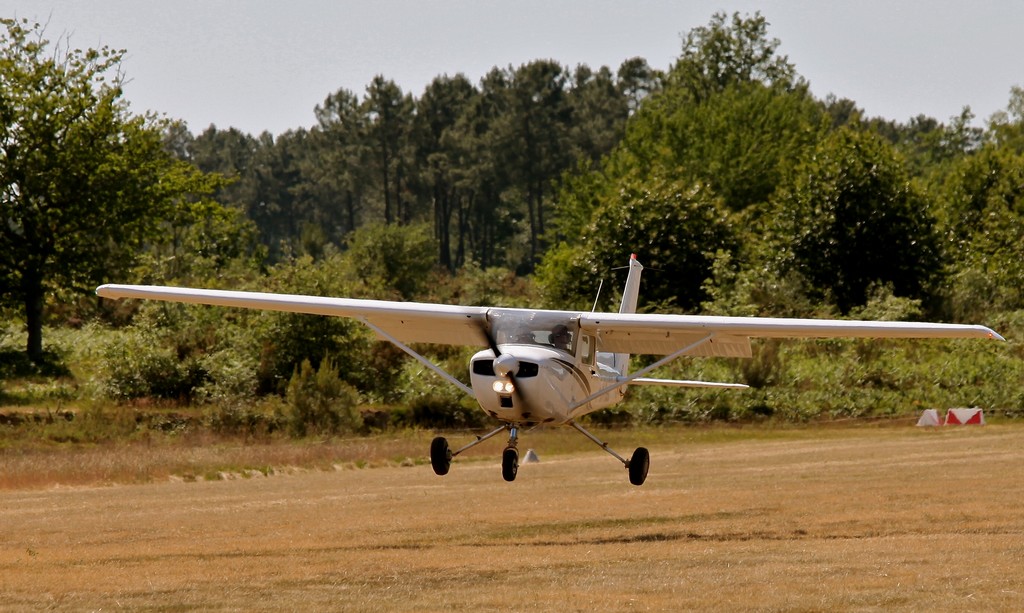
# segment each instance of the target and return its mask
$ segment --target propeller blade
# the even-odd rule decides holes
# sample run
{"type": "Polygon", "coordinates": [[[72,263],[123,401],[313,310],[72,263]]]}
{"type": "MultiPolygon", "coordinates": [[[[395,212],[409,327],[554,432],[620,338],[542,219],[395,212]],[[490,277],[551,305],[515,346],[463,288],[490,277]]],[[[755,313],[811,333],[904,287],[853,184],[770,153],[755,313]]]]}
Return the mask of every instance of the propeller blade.
{"type": "Polygon", "coordinates": [[[502,355],[498,347],[495,339],[491,332],[490,326],[488,322],[481,322],[481,332],[486,340],[488,346],[492,351],[496,359],[502,355]]]}
{"type": "Polygon", "coordinates": [[[518,382],[515,377],[519,367],[518,360],[513,356],[509,354],[504,354],[500,351],[493,335],[489,322],[481,322],[481,331],[487,342],[495,357],[493,367],[497,375],[507,377],[513,386],[512,396],[514,404],[522,409],[529,406],[522,393],[518,382]]]}

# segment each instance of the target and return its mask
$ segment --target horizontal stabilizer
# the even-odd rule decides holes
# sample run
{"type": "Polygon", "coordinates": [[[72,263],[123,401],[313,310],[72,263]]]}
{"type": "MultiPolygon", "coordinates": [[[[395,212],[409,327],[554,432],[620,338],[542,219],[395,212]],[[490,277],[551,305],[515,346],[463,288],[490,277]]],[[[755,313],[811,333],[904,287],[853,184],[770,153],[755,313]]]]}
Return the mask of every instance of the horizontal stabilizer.
{"type": "Polygon", "coordinates": [[[737,383],[730,383],[699,381],[685,380],[675,380],[648,378],[637,378],[629,381],[630,384],[639,385],[655,385],[681,387],[702,388],[737,389],[749,389],[748,385],[737,383]]]}

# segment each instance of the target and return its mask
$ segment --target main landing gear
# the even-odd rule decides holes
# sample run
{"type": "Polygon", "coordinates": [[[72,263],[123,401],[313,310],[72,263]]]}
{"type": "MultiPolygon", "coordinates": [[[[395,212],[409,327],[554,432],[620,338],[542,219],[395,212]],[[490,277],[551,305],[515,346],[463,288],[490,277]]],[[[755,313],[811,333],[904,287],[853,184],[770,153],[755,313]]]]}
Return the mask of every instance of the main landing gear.
{"type": "Polygon", "coordinates": [[[629,475],[629,480],[631,484],[638,486],[644,483],[648,474],[650,463],[650,455],[648,450],[644,447],[640,447],[636,449],[630,459],[627,460],[610,448],[607,443],[601,441],[592,434],[574,422],[569,422],[569,425],[578,431],[611,455],[623,463],[627,470],[629,475]]]}
{"type": "MultiPolygon", "coordinates": [[[[519,464],[519,455],[517,447],[518,437],[518,427],[513,424],[504,424],[498,428],[479,437],[468,445],[453,451],[444,437],[437,437],[432,441],[430,455],[432,468],[437,475],[445,475],[449,472],[452,458],[506,430],[509,430],[509,440],[502,454],[502,477],[509,482],[514,481],[517,475],[519,464]]],[[[568,422],[571,426],[624,464],[628,472],[630,484],[639,486],[645,482],[650,467],[650,454],[646,448],[640,447],[636,449],[630,459],[625,459],[589,432],[574,422],[568,422]]]]}

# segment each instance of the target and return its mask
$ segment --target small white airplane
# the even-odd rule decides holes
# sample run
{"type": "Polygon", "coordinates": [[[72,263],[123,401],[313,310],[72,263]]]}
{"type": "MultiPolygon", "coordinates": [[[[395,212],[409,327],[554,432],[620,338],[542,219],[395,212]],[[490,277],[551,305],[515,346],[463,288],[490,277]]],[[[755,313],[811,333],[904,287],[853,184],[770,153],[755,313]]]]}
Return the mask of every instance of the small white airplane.
{"type": "Polygon", "coordinates": [[[631,484],[640,485],[646,480],[650,462],[649,450],[639,446],[628,460],[576,423],[580,417],[621,402],[629,385],[659,385],[706,388],[747,388],[744,384],[646,378],[647,373],[681,356],[751,357],[750,338],[822,338],[845,337],[890,338],[1004,338],[985,326],[956,324],[648,314],[636,314],[642,264],[632,255],[619,313],[607,313],[464,306],[170,287],[105,284],[95,290],[102,298],[132,298],[346,317],[356,319],[476,399],[483,410],[500,422],[500,426],[453,451],[443,436],[432,440],[430,455],[432,468],[438,476],[448,474],[452,458],[506,430],[510,435],[502,456],[502,478],[514,481],[519,463],[517,444],[520,429],[544,425],[573,427],[626,466],[631,484]],[[410,347],[411,342],[478,346],[482,349],[471,358],[468,386],[410,347]],[[632,353],[665,356],[637,372],[628,372],[629,358],[632,353]]]}

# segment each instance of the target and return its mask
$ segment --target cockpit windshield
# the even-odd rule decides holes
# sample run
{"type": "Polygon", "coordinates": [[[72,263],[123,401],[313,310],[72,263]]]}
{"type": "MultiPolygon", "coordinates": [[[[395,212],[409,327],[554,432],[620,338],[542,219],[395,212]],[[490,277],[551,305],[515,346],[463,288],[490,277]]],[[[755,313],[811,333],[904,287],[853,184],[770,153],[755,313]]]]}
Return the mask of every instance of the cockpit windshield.
{"type": "Polygon", "coordinates": [[[524,344],[546,346],[574,353],[578,326],[578,321],[566,315],[559,314],[493,310],[489,315],[495,340],[499,344],[524,344]]]}

